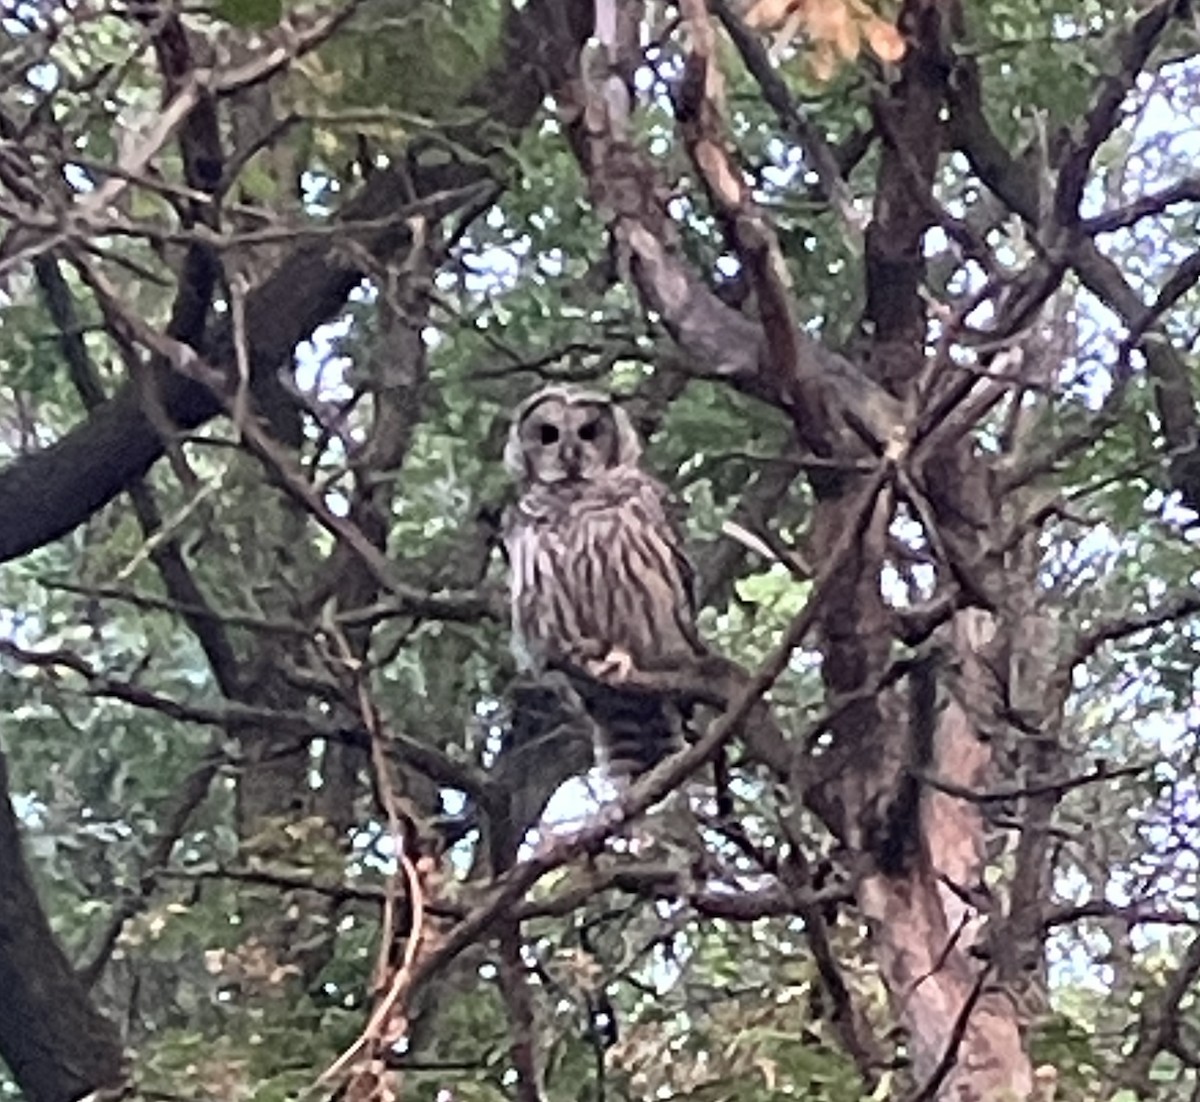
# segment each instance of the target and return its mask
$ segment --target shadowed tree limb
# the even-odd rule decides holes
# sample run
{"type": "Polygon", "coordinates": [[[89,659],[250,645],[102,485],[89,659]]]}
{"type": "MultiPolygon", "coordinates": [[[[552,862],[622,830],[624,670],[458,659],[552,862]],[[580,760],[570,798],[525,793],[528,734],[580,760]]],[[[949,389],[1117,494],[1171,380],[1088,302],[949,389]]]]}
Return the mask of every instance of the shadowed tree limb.
{"type": "Polygon", "coordinates": [[[1126,206],[1083,220],[1079,225],[1080,232],[1089,237],[1112,232],[1132,226],[1142,219],[1160,214],[1172,206],[1181,203],[1200,203],[1200,177],[1193,176],[1186,178],[1159,191],[1142,196],[1126,206]]]}
{"type": "Polygon", "coordinates": [[[725,130],[720,92],[721,77],[716,58],[716,39],[705,0],[683,0],[680,9],[689,33],[690,48],[684,62],[683,75],[675,96],[675,111],[687,150],[717,215],[754,290],[758,316],[764,337],[760,368],[787,409],[802,403],[804,394],[794,392],[801,373],[798,328],[794,317],[790,281],[775,231],[754,200],[725,130]]]}
{"type": "MultiPolygon", "coordinates": [[[[979,72],[972,62],[960,61],[950,102],[950,135],[952,144],[966,155],[974,172],[993,193],[1035,230],[1039,224],[1038,184],[1034,169],[1015,158],[999,139],[984,114],[979,72]]],[[[1152,329],[1140,345],[1154,383],[1156,407],[1160,420],[1169,479],[1189,507],[1200,510],[1200,424],[1197,417],[1195,396],[1187,363],[1166,335],[1152,329]]],[[[1066,258],[1086,287],[1122,318],[1132,332],[1146,317],[1146,305],[1115,263],[1103,254],[1090,237],[1078,237],[1070,244],[1066,258]]],[[[1159,4],[1146,15],[1160,16],[1167,5],[1159,4]]]]}
{"type": "Polygon", "coordinates": [[[1121,122],[1121,108],[1156,46],[1173,19],[1190,7],[1180,0],[1160,0],[1145,9],[1116,45],[1117,62],[1115,71],[1100,83],[1095,100],[1085,119],[1081,136],[1068,149],[1061,163],[1054,200],[1054,216],[1058,226],[1069,227],[1078,223],[1080,203],[1095,154],[1121,122]]]}
{"type": "MultiPolygon", "coordinates": [[[[146,472],[163,453],[164,444],[144,410],[138,389],[130,383],[53,446],[16,459],[0,475],[0,497],[9,519],[0,529],[0,562],[11,560],[70,532],[146,472]]],[[[578,47],[590,31],[589,4],[582,0],[535,0],[509,16],[504,31],[504,58],[464,99],[460,107],[483,109],[498,124],[501,138],[527,126],[542,105],[543,93],[572,70],[578,47]]],[[[332,250],[328,240],[302,243],[289,254],[275,272],[247,296],[245,307],[249,361],[253,374],[275,371],[318,326],[336,316],[363,275],[360,265],[332,250]]],[[[406,205],[406,180],[411,179],[418,197],[447,194],[444,213],[459,208],[463,191],[492,179],[493,169],[485,158],[496,146],[492,128],[476,125],[461,127],[455,138],[476,155],[469,161],[450,159],[439,145],[439,157],[423,160],[420,148],[413,148],[409,165],[377,171],[338,215],[342,221],[387,218],[406,205]]],[[[162,367],[157,382],[161,403],[172,423],[183,430],[197,427],[220,413],[220,406],[205,386],[162,367]]],[[[202,353],[212,362],[231,366],[236,354],[228,326],[205,343],[202,353]]],[[[388,254],[404,247],[408,231],[401,225],[366,235],[370,250],[388,254]]]]}
{"type": "Polygon", "coordinates": [[[21,847],[19,824],[11,802],[6,759],[0,753],[0,884],[0,979],[0,1053],[29,1102],[73,1102],[95,1089],[116,1086],[123,1077],[123,1052],[116,1027],[94,1009],[84,980],[74,972],[52,931],[41,905],[21,847]]]}

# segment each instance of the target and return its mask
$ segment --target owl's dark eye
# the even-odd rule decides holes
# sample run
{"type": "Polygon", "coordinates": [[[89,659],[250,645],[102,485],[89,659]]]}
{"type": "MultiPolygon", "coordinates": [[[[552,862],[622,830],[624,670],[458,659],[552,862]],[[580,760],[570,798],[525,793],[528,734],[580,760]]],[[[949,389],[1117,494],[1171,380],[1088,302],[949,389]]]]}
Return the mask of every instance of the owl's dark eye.
{"type": "Polygon", "coordinates": [[[539,427],[539,440],[544,445],[549,445],[558,441],[560,433],[557,427],[548,423],[542,423],[539,427]]]}
{"type": "Polygon", "coordinates": [[[582,425],[578,431],[578,436],[582,441],[589,442],[593,440],[597,437],[599,430],[599,423],[595,420],[582,425]]]}

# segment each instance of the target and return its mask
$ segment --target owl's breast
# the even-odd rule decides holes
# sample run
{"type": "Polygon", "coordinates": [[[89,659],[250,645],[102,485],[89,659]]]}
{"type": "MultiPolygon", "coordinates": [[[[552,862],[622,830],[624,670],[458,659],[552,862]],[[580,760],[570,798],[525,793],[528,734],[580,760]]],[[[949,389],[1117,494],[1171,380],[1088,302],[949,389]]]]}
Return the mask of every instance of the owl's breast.
{"type": "Polygon", "coordinates": [[[653,505],[638,494],[618,494],[607,488],[602,492],[523,500],[505,537],[509,555],[514,636],[519,656],[536,668],[556,659],[574,661],[620,649],[644,668],[679,655],[697,654],[700,645],[695,632],[686,580],[681,574],[682,553],[668,525],[660,524],[653,505]]]}

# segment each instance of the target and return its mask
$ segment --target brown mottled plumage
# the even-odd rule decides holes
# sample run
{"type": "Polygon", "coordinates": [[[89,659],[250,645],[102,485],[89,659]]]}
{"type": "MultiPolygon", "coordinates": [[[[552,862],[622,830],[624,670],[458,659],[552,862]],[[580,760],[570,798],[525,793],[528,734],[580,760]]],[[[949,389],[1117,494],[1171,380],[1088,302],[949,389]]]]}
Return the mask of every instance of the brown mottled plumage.
{"type": "Polygon", "coordinates": [[[692,571],[669,511],[666,489],[637,466],[641,447],[627,416],[604,395],[563,387],[549,387],[532,396],[516,412],[504,458],[520,486],[523,494],[506,519],[505,541],[509,558],[515,650],[525,666],[535,671],[564,664],[589,672],[598,684],[580,687],[598,726],[598,756],[614,774],[631,773],[647,768],[678,744],[681,725],[677,712],[656,695],[620,687],[629,672],[679,667],[707,653],[695,627],[692,571]]]}

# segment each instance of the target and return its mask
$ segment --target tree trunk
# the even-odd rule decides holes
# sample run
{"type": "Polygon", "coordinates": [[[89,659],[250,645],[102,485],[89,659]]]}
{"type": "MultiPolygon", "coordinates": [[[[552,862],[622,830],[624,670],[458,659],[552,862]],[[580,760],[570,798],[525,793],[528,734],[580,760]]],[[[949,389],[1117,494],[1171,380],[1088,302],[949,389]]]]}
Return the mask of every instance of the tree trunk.
{"type": "Polygon", "coordinates": [[[19,824],[10,799],[6,760],[0,753],[0,922],[0,1053],[29,1102],[71,1102],[96,1089],[115,1086],[122,1080],[122,1048],[116,1027],[93,1008],[86,985],[78,978],[52,931],[21,849],[19,824]]]}

